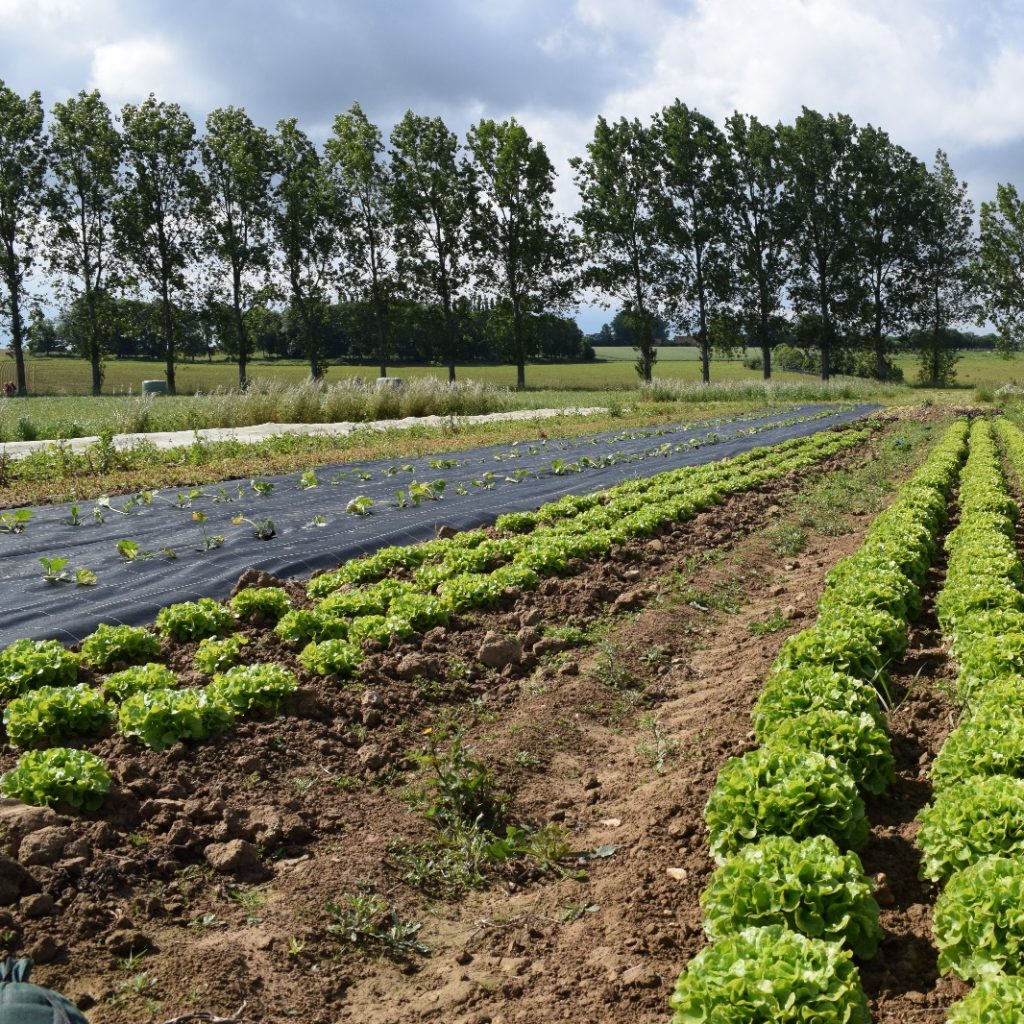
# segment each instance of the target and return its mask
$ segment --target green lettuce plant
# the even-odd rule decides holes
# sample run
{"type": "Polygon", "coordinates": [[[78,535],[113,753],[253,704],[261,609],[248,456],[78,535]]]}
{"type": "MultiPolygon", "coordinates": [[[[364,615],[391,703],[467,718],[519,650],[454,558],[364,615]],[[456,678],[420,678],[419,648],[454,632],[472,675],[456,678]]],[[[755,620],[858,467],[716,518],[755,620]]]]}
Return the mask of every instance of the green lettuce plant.
{"type": "Polygon", "coordinates": [[[93,754],[79,750],[58,747],[44,750],[25,751],[19,758],[16,767],[0,776],[0,794],[36,806],[51,806],[61,804],[84,810],[97,810],[111,787],[111,778],[102,760],[93,754]]]}
{"type": "Polygon", "coordinates": [[[86,663],[102,671],[107,671],[118,663],[129,665],[145,662],[159,656],[161,644],[158,636],[143,628],[124,625],[113,626],[103,623],[81,643],[81,655],[86,663]]]}
{"type": "Polygon", "coordinates": [[[67,687],[37,687],[10,701],[3,715],[4,726],[11,744],[22,747],[58,743],[70,737],[93,735],[103,730],[112,720],[112,709],[100,693],[84,683],[67,687]]]}
{"type": "Polygon", "coordinates": [[[239,661],[243,649],[249,642],[244,634],[236,634],[223,639],[205,638],[200,642],[193,659],[193,665],[197,671],[210,675],[228,669],[239,661]]]}
{"type": "Polygon", "coordinates": [[[922,823],[916,840],[923,853],[921,875],[934,881],[944,881],[952,874],[989,855],[1021,856],[1024,852],[1024,780],[1001,775],[971,777],[941,789],[933,802],[921,811],[917,819],[922,823]]]}
{"type": "Polygon", "coordinates": [[[873,896],[873,884],[864,874],[860,860],[854,852],[842,853],[831,839],[821,835],[799,840],[786,836],[767,836],[742,848],[716,871],[700,899],[705,912],[704,929],[712,942],[749,927],[779,924],[812,938],[841,942],[860,958],[871,959],[883,934],[878,922],[879,908],[873,896]]]}
{"type": "Polygon", "coordinates": [[[42,686],[61,686],[73,684],[77,681],[80,658],[56,641],[20,639],[7,646],[0,654],[0,700],[7,700],[34,688],[42,686]]]}
{"type": "Polygon", "coordinates": [[[339,639],[330,639],[317,642],[311,642],[297,655],[301,665],[313,673],[323,676],[334,675],[344,678],[353,675],[362,659],[362,652],[359,647],[345,640],[339,639]]]}
{"type": "Polygon", "coordinates": [[[971,717],[962,721],[948,736],[932,766],[932,785],[938,790],[975,776],[988,775],[1004,775],[1024,777],[1024,715],[1010,713],[990,704],[985,710],[980,709],[971,717]]]}
{"type": "Polygon", "coordinates": [[[756,735],[768,735],[783,721],[793,716],[815,710],[843,711],[857,716],[867,713],[878,727],[885,728],[886,721],[874,688],[863,681],[818,665],[806,665],[774,671],[767,679],[752,713],[756,735]]]}
{"type": "Polygon", "coordinates": [[[118,726],[124,735],[138,739],[153,750],[161,751],[181,740],[200,740],[229,726],[235,718],[234,710],[223,702],[214,698],[204,689],[157,689],[137,693],[123,701],[118,712],[118,726]]]}
{"type": "Polygon", "coordinates": [[[868,829],[863,801],[849,772],[834,759],[810,750],[773,744],[729,760],[722,769],[704,810],[712,856],[721,861],[735,853],[746,843],[756,841],[766,835],[787,835],[799,839],[815,835],[829,835],[841,848],[858,849],[867,841],[868,829]]]}
{"type": "Polygon", "coordinates": [[[818,665],[861,679],[871,681],[881,677],[888,660],[869,635],[839,624],[831,624],[828,628],[813,626],[789,638],[783,645],[774,665],[776,669],[794,668],[809,665],[818,665]]]}
{"type": "Polygon", "coordinates": [[[850,953],[837,943],[812,939],[776,924],[728,935],[700,952],[680,976],[668,1001],[673,1013],[672,1024],[849,1024],[870,1024],[869,1007],[850,953]]]}
{"type": "Polygon", "coordinates": [[[315,611],[296,609],[285,614],[278,622],[274,631],[281,640],[292,647],[303,646],[311,641],[318,641],[330,639],[344,639],[348,634],[348,627],[344,621],[330,614],[319,610],[315,611]]]}
{"type": "Polygon", "coordinates": [[[881,794],[887,790],[895,778],[895,761],[888,735],[869,713],[854,715],[846,711],[818,708],[780,721],[757,734],[758,741],[802,747],[833,757],[848,770],[862,792],[881,794]]]}
{"type": "Polygon", "coordinates": [[[1018,975],[996,974],[982,977],[973,990],[961,1000],[950,1006],[946,1020],[947,1024],[1019,1024],[1024,1018],[1024,977],[1018,975]]]}
{"type": "Polygon", "coordinates": [[[127,699],[134,694],[151,690],[175,688],[178,684],[178,678],[172,670],[165,665],[157,663],[148,663],[144,665],[135,666],[107,676],[101,685],[105,695],[119,705],[127,699]]]}
{"type": "Polygon", "coordinates": [[[261,588],[248,588],[241,591],[229,601],[230,606],[240,620],[248,621],[258,614],[268,620],[276,622],[292,608],[291,598],[282,587],[263,587],[261,588]]]}
{"type": "Polygon", "coordinates": [[[207,688],[210,698],[216,702],[225,704],[239,715],[248,713],[256,709],[277,711],[282,700],[296,689],[298,682],[294,674],[281,666],[272,664],[253,664],[230,668],[226,673],[216,675],[207,688]]]}
{"type": "Polygon", "coordinates": [[[236,622],[232,611],[211,598],[201,598],[197,601],[173,604],[160,610],[156,619],[156,629],[162,636],[169,636],[179,641],[200,640],[207,637],[222,636],[232,631],[236,622]]]}
{"type": "Polygon", "coordinates": [[[1000,972],[1019,975],[1024,967],[1024,858],[992,856],[981,860],[950,877],[935,906],[933,932],[939,952],[938,965],[942,973],[952,972],[969,981],[1000,972]]]}

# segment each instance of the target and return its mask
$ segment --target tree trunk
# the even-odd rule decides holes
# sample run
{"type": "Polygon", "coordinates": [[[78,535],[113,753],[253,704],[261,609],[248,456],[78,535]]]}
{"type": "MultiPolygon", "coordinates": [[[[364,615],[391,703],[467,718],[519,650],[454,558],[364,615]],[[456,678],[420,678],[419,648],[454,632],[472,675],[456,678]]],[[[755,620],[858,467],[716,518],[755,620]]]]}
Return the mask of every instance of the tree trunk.
{"type": "Polygon", "coordinates": [[[880,291],[876,285],[875,290],[875,311],[872,335],[876,366],[875,371],[877,380],[884,381],[887,376],[885,342],[882,327],[882,311],[880,291]]]}
{"type": "Polygon", "coordinates": [[[710,356],[709,345],[706,328],[702,328],[699,339],[701,364],[702,384],[710,384],[710,356]]]}
{"type": "Polygon", "coordinates": [[[236,267],[233,277],[233,305],[238,351],[239,386],[241,391],[246,391],[248,386],[247,369],[248,347],[248,338],[240,303],[240,295],[241,289],[240,274],[236,267]]]}
{"type": "Polygon", "coordinates": [[[698,337],[700,349],[702,383],[706,385],[710,383],[710,355],[707,320],[707,310],[704,291],[702,264],[702,258],[698,254],[697,263],[697,275],[696,279],[699,301],[699,323],[698,337]]]}
{"type": "Polygon", "coordinates": [[[98,321],[94,290],[86,283],[86,300],[90,334],[89,339],[89,355],[91,367],[92,383],[92,396],[99,396],[102,390],[103,374],[101,362],[101,351],[98,321]]]}
{"type": "Polygon", "coordinates": [[[161,286],[162,321],[164,337],[165,359],[165,371],[168,390],[169,394],[176,395],[175,365],[175,350],[173,330],[173,319],[168,286],[166,279],[162,279],[161,286]]]}
{"type": "Polygon", "coordinates": [[[10,289],[11,340],[15,359],[16,372],[17,394],[23,398],[28,395],[23,345],[23,335],[24,331],[20,305],[20,294],[17,282],[10,289]]]}
{"type": "Polygon", "coordinates": [[[443,297],[444,311],[446,326],[446,333],[448,364],[448,375],[449,383],[454,383],[456,379],[456,369],[455,365],[457,342],[457,328],[452,309],[450,297],[446,292],[443,297]]]}
{"type": "Polygon", "coordinates": [[[761,348],[763,372],[763,379],[767,381],[771,379],[771,365],[772,351],[771,347],[766,340],[762,341],[761,348]]]}
{"type": "Polygon", "coordinates": [[[525,348],[522,333],[522,315],[519,300],[514,298],[513,306],[514,344],[517,363],[517,390],[524,391],[526,387],[525,376],[525,348]]]}

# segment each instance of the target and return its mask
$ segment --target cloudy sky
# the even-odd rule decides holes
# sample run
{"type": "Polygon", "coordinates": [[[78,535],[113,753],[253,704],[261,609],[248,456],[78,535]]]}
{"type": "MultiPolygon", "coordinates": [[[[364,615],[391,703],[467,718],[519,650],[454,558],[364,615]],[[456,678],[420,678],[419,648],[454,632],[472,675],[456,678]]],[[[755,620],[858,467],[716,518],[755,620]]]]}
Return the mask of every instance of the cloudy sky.
{"type": "MultiPolygon", "coordinates": [[[[571,213],[574,194],[565,161],[583,150],[597,115],[646,117],[677,97],[717,119],[739,109],[770,121],[791,120],[804,105],[874,123],[926,161],[942,147],[977,202],[990,196],[998,180],[1024,185],[1024,5],[1015,0],[603,0],[265,0],[176,0],[0,0],[0,78],[22,93],[39,88],[47,106],[82,89],[98,88],[113,108],[154,93],[184,105],[199,123],[216,106],[238,104],[266,126],[293,115],[313,137],[324,138],[334,116],[356,100],[386,131],[408,109],[441,116],[459,132],[481,117],[517,117],[545,142],[561,173],[559,205],[571,213]]],[[[580,318],[585,330],[600,325],[603,315],[590,310],[580,318]]]]}

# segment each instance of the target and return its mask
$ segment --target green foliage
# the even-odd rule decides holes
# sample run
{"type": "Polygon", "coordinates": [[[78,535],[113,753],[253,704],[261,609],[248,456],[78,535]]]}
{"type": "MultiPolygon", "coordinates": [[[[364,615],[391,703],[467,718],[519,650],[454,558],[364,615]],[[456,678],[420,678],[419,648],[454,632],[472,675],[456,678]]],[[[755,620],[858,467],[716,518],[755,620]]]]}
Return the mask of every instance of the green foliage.
{"type": "Polygon", "coordinates": [[[144,628],[124,625],[116,626],[102,624],[81,643],[81,654],[86,663],[102,671],[108,670],[118,663],[129,665],[145,662],[160,655],[160,638],[144,628]]]}
{"type": "Polygon", "coordinates": [[[211,598],[201,598],[197,601],[174,604],[161,609],[156,618],[156,629],[162,636],[168,636],[180,641],[199,640],[208,637],[222,636],[232,630],[235,624],[235,618],[230,610],[211,598]]]}
{"type": "Polygon", "coordinates": [[[311,642],[305,646],[298,656],[299,663],[308,670],[322,676],[335,675],[345,679],[354,674],[362,658],[362,652],[358,646],[343,639],[327,639],[317,642],[311,642]]]}
{"type": "Polygon", "coordinates": [[[885,727],[885,717],[879,705],[877,694],[873,687],[857,679],[822,666],[808,665],[774,671],[767,679],[753,711],[755,733],[759,736],[767,736],[784,721],[790,717],[814,710],[842,711],[858,716],[867,714],[880,729],[885,727]]]}
{"type": "Polygon", "coordinates": [[[281,666],[272,664],[254,664],[230,668],[226,673],[216,675],[207,690],[211,700],[229,707],[238,715],[245,714],[255,709],[276,711],[282,700],[296,689],[298,682],[294,674],[281,666]]]}
{"type": "Polygon", "coordinates": [[[397,912],[383,897],[370,893],[344,895],[342,903],[327,902],[326,908],[334,921],[327,926],[327,932],[338,940],[344,948],[375,954],[382,954],[401,960],[413,953],[427,955],[430,949],[416,938],[422,925],[403,922],[397,912]]]}
{"type": "Polygon", "coordinates": [[[813,626],[789,638],[783,645],[774,665],[775,669],[787,669],[815,665],[858,678],[871,681],[881,677],[888,659],[882,654],[871,637],[855,629],[836,623],[827,628],[823,626],[813,626]]]}
{"type": "Polygon", "coordinates": [[[57,641],[21,639],[7,646],[0,654],[0,699],[6,700],[40,686],[60,686],[72,684],[78,679],[79,657],[67,649],[57,641]]]}
{"type": "Polygon", "coordinates": [[[705,810],[711,853],[719,861],[738,851],[745,843],[755,841],[766,835],[787,835],[797,839],[818,835],[827,835],[844,848],[859,849],[867,839],[868,831],[863,802],[848,771],[834,760],[814,751],[771,745],[729,760],[720,773],[705,810]]]}
{"type": "Polygon", "coordinates": [[[0,793],[34,806],[50,806],[62,803],[82,810],[95,810],[100,806],[111,785],[111,778],[102,760],[93,754],[83,751],[59,747],[45,750],[27,751],[20,756],[16,767],[0,776],[0,793]]]}
{"type": "Polygon", "coordinates": [[[243,634],[237,634],[223,639],[207,638],[200,641],[193,660],[196,671],[211,675],[229,668],[237,663],[248,640],[243,634]]]}
{"type": "Polygon", "coordinates": [[[712,942],[749,927],[779,924],[812,938],[841,942],[860,958],[871,959],[883,934],[878,924],[879,908],[873,896],[873,887],[855,853],[841,853],[833,841],[822,835],[799,840],[786,836],[767,836],[743,847],[716,871],[700,898],[705,912],[704,928],[712,942]]]}
{"type": "Polygon", "coordinates": [[[680,976],[668,1001],[674,1013],[671,1024],[691,1024],[698,1021],[719,1024],[870,1024],[869,1007],[850,953],[837,943],[811,939],[776,924],[728,935],[698,953],[680,976]]]}
{"type": "Polygon", "coordinates": [[[4,712],[3,721],[10,742],[15,746],[31,746],[46,743],[58,743],[71,737],[93,735],[103,730],[112,720],[112,709],[99,692],[83,682],[74,686],[56,687],[44,686],[29,691],[11,701],[4,712]]]}
{"type": "Polygon", "coordinates": [[[933,802],[918,814],[921,827],[916,840],[923,853],[921,875],[934,881],[944,882],[950,875],[990,855],[1019,856],[1024,853],[1024,780],[1000,775],[973,777],[942,789],[933,802]]]}
{"type": "Polygon", "coordinates": [[[1006,775],[1024,778],[1024,715],[1008,714],[1005,710],[991,704],[959,724],[949,735],[932,765],[932,781],[937,790],[976,776],[987,775],[1006,775]]]}
{"type": "Polygon", "coordinates": [[[264,587],[262,588],[249,588],[241,591],[229,601],[230,606],[240,620],[247,621],[257,614],[268,620],[276,622],[292,609],[292,602],[286,591],[279,587],[264,587]]]}
{"type": "Polygon", "coordinates": [[[855,715],[846,711],[818,708],[780,721],[766,732],[757,735],[759,742],[768,742],[813,750],[833,758],[847,769],[861,790],[873,794],[883,794],[895,779],[895,763],[888,735],[870,714],[855,715]]]}
{"type": "Polygon", "coordinates": [[[973,990],[961,1000],[950,1006],[946,1024],[1018,1024],[1024,1017],[1024,977],[1018,975],[996,974],[982,977],[973,990]]]}
{"type": "Polygon", "coordinates": [[[137,693],[129,697],[121,704],[118,714],[119,729],[124,735],[138,739],[153,750],[163,750],[181,740],[200,740],[229,726],[235,718],[234,710],[202,689],[156,689],[137,693]]]}
{"type": "Polygon", "coordinates": [[[344,639],[348,634],[348,628],[344,621],[327,612],[297,609],[286,613],[278,622],[275,628],[276,635],[283,641],[294,648],[315,641],[344,639]]]}
{"type": "Polygon", "coordinates": [[[939,952],[938,965],[942,974],[952,972],[967,980],[973,980],[1002,971],[1008,974],[1019,974],[1024,963],[1024,858],[992,856],[981,860],[950,877],[935,906],[933,932],[939,952]]]}
{"type": "Polygon", "coordinates": [[[166,665],[155,663],[148,663],[140,666],[134,666],[108,676],[103,680],[102,688],[106,695],[119,705],[134,694],[151,690],[175,688],[178,684],[178,678],[166,665]]]}

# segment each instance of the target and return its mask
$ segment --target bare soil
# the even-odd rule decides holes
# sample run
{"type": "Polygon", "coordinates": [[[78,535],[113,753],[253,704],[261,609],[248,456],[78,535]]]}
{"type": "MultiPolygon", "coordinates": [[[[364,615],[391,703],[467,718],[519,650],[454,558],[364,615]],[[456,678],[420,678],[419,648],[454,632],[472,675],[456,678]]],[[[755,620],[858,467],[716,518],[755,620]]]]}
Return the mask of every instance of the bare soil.
{"type": "MultiPolygon", "coordinates": [[[[0,946],[38,958],[36,980],[69,994],[97,1024],[200,1019],[205,1012],[250,1021],[485,1024],[615,1021],[621,1024],[664,1022],[673,980],[704,943],[699,897],[711,871],[701,814],[723,762],[753,746],[749,712],[783,639],[812,621],[828,568],[858,547],[871,517],[851,519],[851,532],[835,538],[812,534],[800,555],[780,555],[764,531],[788,520],[807,475],[794,474],[595,563],[406,644],[372,653],[357,685],[343,686],[308,675],[263,629],[250,629],[249,661],[270,656],[298,672],[303,687],[276,721],[247,721],[213,742],[153,754],[115,736],[90,746],[111,764],[118,787],[101,814],[72,819],[0,801],[0,851],[27,869],[20,902],[0,911],[0,946]],[[435,829],[406,800],[426,731],[459,720],[467,727],[465,741],[511,793],[510,821],[563,827],[574,854],[559,871],[542,872],[519,859],[496,871],[488,886],[453,901],[425,895],[405,882],[389,848],[397,838],[430,839],[435,829]],[[327,903],[366,889],[384,895],[402,920],[419,922],[430,955],[392,959],[345,950],[328,931],[327,903]],[[525,652],[522,663],[486,670],[475,657],[489,631],[517,636],[525,652]],[[542,652],[545,628],[603,624],[601,642],[576,649],[542,652]],[[253,843],[261,856],[217,873],[204,855],[210,843],[253,843]],[[40,842],[40,813],[54,832],[40,842]]],[[[937,977],[929,921],[935,894],[918,882],[913,817],[928,798],[927,767],[949,729],[951,708],[942,690],[952,677],[928,609],[893,677],[901,700],[889,715],[900,775],[892,793],[868,806],[873,827],[864,867],[879,876],[887,940],[862,972],[876,1021],[938,1023],[959,988],[937,977]]],[[[171,667],[188,672],[193,646],[167,647],[171,667]]],[[[872,458],[864,449],[833,460],[824,472],[872,458]]],[[[16,751],[0,747],[0,771],[13,765],[16,751]]]]}

